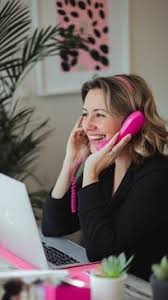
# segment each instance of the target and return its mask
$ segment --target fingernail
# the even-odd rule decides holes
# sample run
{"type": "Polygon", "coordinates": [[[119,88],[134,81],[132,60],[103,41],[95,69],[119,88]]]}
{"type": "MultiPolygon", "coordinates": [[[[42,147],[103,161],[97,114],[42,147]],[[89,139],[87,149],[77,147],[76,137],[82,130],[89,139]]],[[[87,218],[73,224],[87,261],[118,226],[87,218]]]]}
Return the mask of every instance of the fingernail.
{"type": "Polygon", "coordinates": [[[132,135],[130,134],[129,135],[128,133],[127,138],[129,141],[132,137],[132,135]]]}

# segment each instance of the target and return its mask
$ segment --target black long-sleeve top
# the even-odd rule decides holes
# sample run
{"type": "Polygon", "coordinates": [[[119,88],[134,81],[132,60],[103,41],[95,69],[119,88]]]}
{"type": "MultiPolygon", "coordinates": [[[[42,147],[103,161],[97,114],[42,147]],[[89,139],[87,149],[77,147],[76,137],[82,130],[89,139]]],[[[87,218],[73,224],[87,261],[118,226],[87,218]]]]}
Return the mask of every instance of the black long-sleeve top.
{"type": "Polygon", "coordinates": [[[78,194],[78,214],[71,213],[70,205],[71,199],[69,190],[62,199],[57,199],[49,198],[45,203],[42,226],[43,234],[47,236],[59,236],[71,233],[81,228],[82,230],[87,254],[90,261],[97,261],[112,254],[118,254],[124,251],[128,257],[133,254],[135,255],[131,265],[130,272],[145,279],[149,279],[152,264],[159,261],[163,255],[168,255],[168,158],[161,156],[156,156],[145,160],[142,166],[130,166],[115,194],[112,196],[113,185],[114,165],[102,172],[99,181],[82,188],[82,177],[79,178],[77,186],[78,194]]]}

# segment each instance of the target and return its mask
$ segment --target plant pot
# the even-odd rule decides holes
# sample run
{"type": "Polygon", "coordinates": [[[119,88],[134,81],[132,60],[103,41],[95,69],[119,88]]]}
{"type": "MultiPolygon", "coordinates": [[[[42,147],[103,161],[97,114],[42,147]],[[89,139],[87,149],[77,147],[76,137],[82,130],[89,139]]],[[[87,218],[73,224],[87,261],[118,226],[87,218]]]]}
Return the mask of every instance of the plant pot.
{"type": "Polygon", "coordinates": [[[152,287],[153,296],[153,300],[168,300],[168,281],[166,280],[157,279],[155,275],[152,274],[150,278],[151,287],[152,287]]]}
{"type": "Polygon", "coordinates": [[[90,280],[91,296],[91,300],[103,300],[101,299],[110,300],[114,299],[117,300],[123,300],[124,294],[124,285],[126,281],[127,277],[127,274],[125,274],[118,278],[111,278],[96,276],[93,272],[90,276],[90,280]]]}

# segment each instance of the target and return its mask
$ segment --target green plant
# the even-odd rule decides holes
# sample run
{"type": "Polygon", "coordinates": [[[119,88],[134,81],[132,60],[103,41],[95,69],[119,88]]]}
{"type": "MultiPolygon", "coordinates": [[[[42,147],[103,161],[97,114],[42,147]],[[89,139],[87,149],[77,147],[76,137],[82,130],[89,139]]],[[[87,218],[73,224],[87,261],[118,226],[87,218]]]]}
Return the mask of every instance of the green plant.
{"type": "Polygon", "coordinates": [[[125,255],[126,254],[122,253],[117,256],[112,255],[106,258],[104,258],[100,264],[98,271],[97,273],[96,271],[96,276],[106,277],[111,278],[117,278],[126,273],[131,262],[133,258],[133,256],[132,256],[127,260],[125,255]]]}
{"type": "Polygon", "coordinates": [[[153,264],[151,268],[152,268],[153,274],[154,274],[156,278],[163,280],[168,280],[168,257],[166,256],[162,257],[162,258],[158,264],[153,264]]]}
{"type": "MultiPolygon", "coordinates": [[[[31,69],[35,66],[37,62],[42,60],[49,56],[61,55],[62,52],[69,56],[74,48],[78,54],[78,48],[86,49],[84,42],[80,36],[75,33],[72,27],[63,28],[58,26],[49,26],[46,28],[36,28],[32,33],[31,28],[31,19],[29,13],[29,8],[23,5],[22,0],[6,0],[0,2],[0,172],[23,181],[30,177],[39,182],[34,173],[35,161],[39,154],[39,150],[43,143],[51,131],[47,129],[48,120],[40,121],[38,123],[35,117],[35,109],[31,107],[21,108],[21,99],[16,98],[16,91],[23,79],[31,69]]],[[[42,199],[46,197],[46,192],[41,190],[33,193],[30,190],[32,206],[42,205],[42,199]]]]}

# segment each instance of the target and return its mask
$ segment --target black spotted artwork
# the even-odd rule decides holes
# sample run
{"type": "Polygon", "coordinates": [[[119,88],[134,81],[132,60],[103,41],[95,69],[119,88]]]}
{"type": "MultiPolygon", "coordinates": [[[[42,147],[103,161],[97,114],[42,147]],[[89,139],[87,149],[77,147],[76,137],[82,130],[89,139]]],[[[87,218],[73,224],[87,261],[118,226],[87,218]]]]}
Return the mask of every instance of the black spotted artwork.
{"type": "Polygon", "coordinates": [[[77,32],[87,39],[87,51],[82,49],[73,51],[69,51],[66,54],[66,51],[62,51],[60,59],[60,67],[62,72],[66,72],[91,71],[108,70],[110,62],[109,59],[109,35],[108,4],[108,0],[57,0],[56,3],[57,23],[63,28],[69,28],[77,32]]]}

